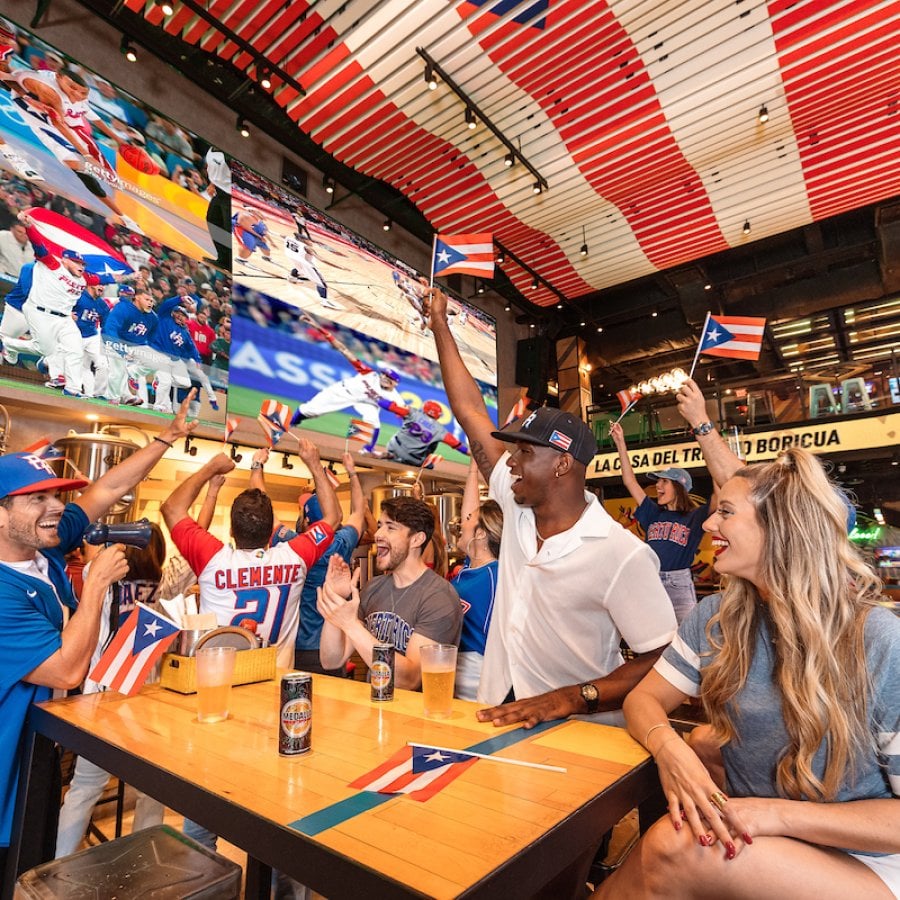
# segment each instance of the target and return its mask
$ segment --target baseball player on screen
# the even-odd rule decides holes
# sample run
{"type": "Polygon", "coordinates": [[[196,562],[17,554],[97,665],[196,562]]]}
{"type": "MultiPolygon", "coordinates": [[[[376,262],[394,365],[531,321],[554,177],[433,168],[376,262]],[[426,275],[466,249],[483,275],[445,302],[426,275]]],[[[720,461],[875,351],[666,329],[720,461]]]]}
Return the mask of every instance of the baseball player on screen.
{"type": "Polygon", "coordinates": [[[387,364],[380,363],[374,368],[362,362],[338,339],[328,331],[319,327],[312,317],[305,314],[299,317],[314,329],[340,353],[345,357],[358,374],[341,380],[321,390],[308,401],[299,405],[291,420],[291,425],[298,425],[307,419],[350,407],[354,409],[362,420],[373,427],[372,439],[360,450],[364,453],[370,453],[375,449],[380,428],[380,412],[382,400],[402,408],[403,399],[396,389],[401,376],[387,364]]]}
{"type": "Polygon", "coordinates": [[[468,455],[468,447],[442,425],[439,421],[443,411],[441,404],[433,400],[425,401],[421,410],[399,407],[386,400],[379,400],[379,406],[401,417],[404,421],[397,433],[389,440],[383,457],[418,467],[422,466],[441,442],[464,454],[468,455]]]}

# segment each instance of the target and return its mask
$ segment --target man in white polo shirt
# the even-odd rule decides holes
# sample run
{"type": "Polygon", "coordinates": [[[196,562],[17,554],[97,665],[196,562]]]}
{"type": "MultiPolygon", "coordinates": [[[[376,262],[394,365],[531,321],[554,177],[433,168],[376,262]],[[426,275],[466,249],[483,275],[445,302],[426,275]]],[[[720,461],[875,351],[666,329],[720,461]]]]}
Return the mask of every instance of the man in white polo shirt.
{"type": "Polygon", "coordinates": [[[435,289],[431,296],[430,318],[451,408],[468,436],[472,455],[490,485],[491,495],[504,509],[504,533],[500,551],[499,580],[477,699],[492,706],[478,713],[479,719],[503,726],[520,721],[526,726],[575,714],[606,714],[604,720],[621,722],[619,710],[626,694],[643,676],[675,634],[676,624],[672,607],[658,576],[658,559],[647,546],[612,520],[595,496],[585,490],[586,467],[598,449],[592,433],[581,420],[558,409],[541,408],[500,432],[494,430],[480,391],[461,358],[447,322],[447,297],[435,289]],[[622,637],[637,657],[624,663],[618,648],[622,637]]]}

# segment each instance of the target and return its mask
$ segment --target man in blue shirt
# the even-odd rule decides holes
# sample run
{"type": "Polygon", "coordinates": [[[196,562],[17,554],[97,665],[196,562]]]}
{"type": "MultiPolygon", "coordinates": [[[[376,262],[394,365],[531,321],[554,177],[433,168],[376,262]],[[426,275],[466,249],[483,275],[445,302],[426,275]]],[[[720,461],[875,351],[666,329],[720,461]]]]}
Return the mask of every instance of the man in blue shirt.
{"type": "MultiPolygon", "coordinates": [[[[30,703],[49,699],[54,689],[67,690],[82,682],[98,639],[102,602],[108,586],[128,573],[122,545],[108,549],[94,559],[80,601],[76,601],[65,571],[65,555],[80,544],[86,526],[101,517],[148,474],[169,447],[192,432],[195,424],[186,422],[187,401],[177,416],[159,436],[91,484],[81,479],[59,479],[45,460],[27,452],[0,455],[0,683],[0,866],[32,863],[40,860],[6,859],[11,841],[12,819],[18,785],[25,720],[30,703]],[[86,488],[75,501],[64,506],[58,493],[86,488]]],[[[52,782],[53,766],[40,770],[36,783],[52,782]]],[[[58,795],[48,801],[47,815],[54,819],[59,803],[58,795]]],[[[26,843],[25,850],[40,855],[42,851],[26,843]]],[[[48,823],[55,835],[55,822],[48,823]]]]}
{"type": "Polygon", "coordinates": [[[104,285],[87,285],[76,304],[73,312],[76,323],[83,340],[82,377],[82,389],[85,396],[109,399],[109,366],[101,335],[101,329],[111,310],[103,297],[104,285]]]}
{"type": "MultiPolygon", "coordinates": [[[[338,676],[344,675],[342,669],[327,670],[322,667],[319,657],[319,648],[323,619],[316,606],[317,590],[324,582],[330,557],[338,553],[348,565],[363,533],[368,509],[351,454],[346,453],[343,460],[349,479],[351,502],[350,515],[344,525],[336,530],[333,541],[322,557],[308,571],[301,595],[300,620],[296,638],[294,666],[299,670],[338,676]]],[[[300,496],[301,513],[294,530],[278,522],[272,538],[272,544],[290,540],[307,529],[310,523],[322,520],[322,511],[315,493],[300,496]]],[[[269,456],[269,449],[263,448],[255,451],[251,465],[250,487],[265,491],[263,467],[269,456]]]]}
{"type": "Polygon", "coordinates": [[[158,316],[153,310],[153,298],[147,290],[142,288],[136,291],[129,287],[121,287],[119,291],[119,298],[106,320],[104,331],[104,342],[109,363],[109,388],[113,403],[119,402],[131,405],[143,405],[147,404],[146,387],[141,376],[139,382],[140,396],[134,396],[128,388],[129,370],[129,363],[143,375],[144,366],[136,361],[136,355],[141,352],[139,348],[147,347],[158,326],[158,316]]]}

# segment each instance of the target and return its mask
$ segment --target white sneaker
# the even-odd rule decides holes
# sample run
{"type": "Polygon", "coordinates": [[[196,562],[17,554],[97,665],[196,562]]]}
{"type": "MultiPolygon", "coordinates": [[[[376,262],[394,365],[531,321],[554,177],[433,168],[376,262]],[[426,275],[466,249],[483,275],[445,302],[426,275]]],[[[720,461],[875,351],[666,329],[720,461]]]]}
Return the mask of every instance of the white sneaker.
{"type": "Polygon", "coordinates": [[[319,301],[323,307],[338,311],[343,310],[343,307],[335,303],[327,298],[323,298],[319,301]]]}
{"type": "Polygon", "coordinates": [[[18,362],[19,354],[17,350],[3,346],[2,353],[3,359],[7,364],[15,366],[18,362]]]}
{"type": "Polygon", "coordinates": [[[31,181],[43,181],[44,179],[42,175],[31,167],[25,159],[6,145],[3,145],[0,149],[0,153],[13,167],[20,176],[31,181]]]}
{"type": "Polygon", "coordinates": [[[156,411],[163,413],[172,414],[173,410],[171,404],[154,404],[152,408],[156,411]]]}

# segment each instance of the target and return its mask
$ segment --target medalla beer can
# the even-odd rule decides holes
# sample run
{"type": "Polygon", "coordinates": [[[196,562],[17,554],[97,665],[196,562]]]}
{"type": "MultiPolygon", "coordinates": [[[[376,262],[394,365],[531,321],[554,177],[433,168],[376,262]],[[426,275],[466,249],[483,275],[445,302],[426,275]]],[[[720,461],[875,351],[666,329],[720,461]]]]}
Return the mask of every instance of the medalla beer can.
{"type": "Polygon", "coordinates": [[[287,756],[299,755],[308,752],[311,748],[312,712],[312,677],[309,673],[292,672],[282,676],[280,693],[279,740],[279,754],[287,756]]]}
{"type": "Polygon", "coordinates": [[[373,647],[372,665],[370,671],[371,701],[389,701],[394,699],[394,682],[395,648],[391,643],[376,643],[373,647]]]}

